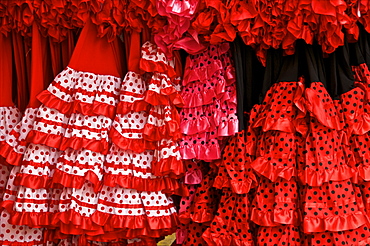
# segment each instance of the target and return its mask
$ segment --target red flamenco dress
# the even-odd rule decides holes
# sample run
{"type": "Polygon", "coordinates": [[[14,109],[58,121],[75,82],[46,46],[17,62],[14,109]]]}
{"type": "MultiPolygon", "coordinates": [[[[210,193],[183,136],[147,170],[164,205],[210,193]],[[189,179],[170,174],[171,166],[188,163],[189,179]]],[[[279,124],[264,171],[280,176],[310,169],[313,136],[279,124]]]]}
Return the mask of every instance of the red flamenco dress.
{"type": "MultiPolygon", "coordinates": [[[[116,112],[122,93],[121,87],[126,81],[133,88],[139,84],[132,85],[129,74],[121,84],[122,58],[118,38],[110,42],[105,38],[97,38],[96,27],[89,21],[83,29],[68,67],[58,75],[48,89],[39,94],[38,98],[43,104],[39,107],[33,124],[26,138],[28,143],[19,170],[15,173],[14,183],[9,185],[10,189],[16,190],[8,199],[12,208],[11,223],[20,226],[25,225],[37,228],[58,229],[54,232],[49,230],[44,234],[44,240],[53,240],[62,239],[63,244],[77,239],[81,245],[88,244],[86,240],[97,241],[125,241],[139,237],[144,237],[128,244],[155,245],[154,238],[169,234],[176,228],[177,222],[176,212],[171,199],[161,192],[174,193],[182,188],[175,180],[155,177],[149,173],[157,143],[144,140],[141,128],[147,124],[147,112],[143,111],[116,112]],[[104,177],[109,160],[118,162],[127,171],[126,182],[114,183],[104,177]],[[116,147],[122,144],[122,140],[137,145],[125,145],[124,150],[116,147]],[[70,235],[80,235],[75,239],[70,239],[70,235]]],[[[137,86],[136,90],[145,90],[137,86]]]]}
{"type": "MultiPolygon", "coordinates": [[[[297,143],[300,141],[304,128],[302,125],[302,119],[305,115],[300,108],[295,105],[302,100],[304,89],[304,82],[298,73],[298,52],[296,55],[284,57],[279,77],[266,93],[263,103],[252,110],[248,132],[251,137],[255,134],[256,141],[255,145],[248,149],[253,159],[250,165],[259,176],[259,184],[256,190],[256,193],[251,205],[251,221],[258,225],[257,245],[300,245],[300,239],[299,226],[301,222],[300,210],[299,206],[298,179],[296,160],[297,143]]],[[[266,67],[267,72],[272,68],[266,67]]]]}
{"type": "Polygon", "coordinates": [[[181,123],[180,127],[183,135],[180,145],[181,155],[187,169],[184,180],[190,190],[190,196],[182,197],[180,205],[180,217],[181,225],[177,232],[177,243],[186,245],[201,244],[207,244],[200,236],[208,228],[216,213],[219,196],[219,192],[213,186],[217,172],[217,163],[207,163],[199,160],[210,162],[221,158],[221,146],[225,137],[234,135],[238,130],[238,120],[236,114],[236,92],[235,75],[229,45],[225,43],[220,45],[211,46],[197,55],[191,55],[187,57],[181,94],[184,100],[184,105],[180,115],[181,123]]]}
{"type": "Polygon", "coordinates": [[[16,214],[14,207],[16,203],[17,195],[24,187],[16,186],[16,178],[21,168],[22,157],[26,150],[27,144],[25,140],[28,133],[32,127],[32,123],[38,110],[39,102],[35,99],[36,95],[42,91],[47,86],[48,76],[50,76],[48,68],[48,60],[46,47],[47,39],[41,36],[35,22],[32,27],[32,32],[33,36],[32,45],[31,75],[29,87],[31,88],[30,93],[30,101],[21,121],[16,125],[10,133],[8,138],[1,147],[1,154],[5,159],[8,164],[15,165],[10,174],[3,197],[3,201],[1,205],[4,209],[1,214],[1,223],[4,224],[2,238],[3,244],[16,245],[29,245],[40,244],[43,240],[43,233],[44,229],[40,228],[31,228],[27,226],[22,226],[17,224],[13,224],[13,215],[16,214]]]}
{"type": "MultiPolygon", "coordinates": [[[[298,153],[299,176],[302,183],[301,192],[301,198],[303,213],[303,230],[305,243],[311,245],[333,245],[333,243],[355,245],[368,245],[370,235],[368,218],[365,212],[361,193],[356,183],[359,172],[353,167],[352,155],[347,135],[352,131],[347,127],[355,126],[350,122],[352,109],[348,99],[353,103],[352,98],[362,95],[361,88],[357,87],[343,92],[339,100],[333,100],[322,82],[324,77],[320,73],[320,62],[317,67],[309,63],[311,68],[311,84],[304,92],[304,104],[308,114],[308,130],[304,141],[300,143],[298,153]],[[350,110],[350,114],[345,113],[350,110]]],[[[309,46],[306,53],[307,57],[315,57],[309,46]]]]}

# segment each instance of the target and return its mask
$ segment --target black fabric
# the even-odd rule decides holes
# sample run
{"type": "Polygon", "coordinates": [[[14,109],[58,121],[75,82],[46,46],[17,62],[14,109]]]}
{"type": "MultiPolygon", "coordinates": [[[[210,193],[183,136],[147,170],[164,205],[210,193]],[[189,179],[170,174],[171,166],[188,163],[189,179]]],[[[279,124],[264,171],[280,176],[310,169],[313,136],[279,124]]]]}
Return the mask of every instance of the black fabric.
{"type": "Polygon", "coordinates": [[[350,52],[349,45],[346,43],[345,45],[337,48],[336,51],[329,55],[328,58],[325,58],[326,76],[327,83],[326,88],[333,99],[337,99],[340,95],[347,92],[353,88],[354,78],[351,66],[350,57],[350,52]]]}
{"type": "Polygon", "coordinates": [[[259,103],[260,97],[262,93],[263,78],[265,69],[262,65],[258,60],[256,56],[255,52],[252,47],[245,45],[241,38],[238,37],[232,44],[233,57],[236,71],[237,98],[238,102],[238,111],[237,111],[239,123],[239,130],[245,129],[246,123],[245,114],[257,103],[259,103]]]}

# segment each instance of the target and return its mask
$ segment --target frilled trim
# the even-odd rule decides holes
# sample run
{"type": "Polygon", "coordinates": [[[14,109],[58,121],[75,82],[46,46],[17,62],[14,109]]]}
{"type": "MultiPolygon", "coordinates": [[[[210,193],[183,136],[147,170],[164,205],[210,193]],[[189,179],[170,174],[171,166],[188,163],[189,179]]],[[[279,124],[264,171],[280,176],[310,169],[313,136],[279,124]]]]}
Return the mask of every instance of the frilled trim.
{"type": "Polygon", "coordinates": [[[161,191],[168,194],[174,194],[182,196],[188,196],[188,191],[185,185],[180,183],[176,180],[168,177],[154,178],[150,178],[146,179],[138,177],[106,174],[104,176],[104,184],[111,187],[118,185],[124,188],[131,189],[135,189],[139,191],[151,191],[149,192],[161,191]]]}
{"type": "Polygon", "coordinates": [[[63,114],[67,114],[68,115],[72,113],[72,103],[71,103],[64,101],[47,90],[45,90],[41,92],[41,93],[37,95],[37,99],[43,104],[49,108],[52,108],[57,110],[63,114]]]}
{"type": "Polygon", "coordinates": [[[331,181],[340,181],[344,180],[349,179],[355,175],[355,170],[350,167],[347,165],[341,165],[341,166],[330,169],[319,170],[317,171],[310,168],[307,169],[303,171],[299,171],[298,175],[303,184],[307,184],[311,186],[321,186],[323,183],[331,181]]]}
{"type": "Polygon", "coordinates": [[[28,226],[32,228],[38,228],[49,227],[51,224],[53,217],[56,214],[49,212],[18,212],[14,211],[11,213],[10,224],[17,225],[24,225],[28,226]]]}
{"type": "Polygon", "coordinates": [[[339,215],[325,218],[321,218],[305,217],[303,223],[304,232],[307,233],[317,232],[334,231],[343,231],[355,229],[367,223],[367,220],[365,216],[362,212],[358,211],[350,214],[343,215],[339,215]]]}
{"type": "Polygon", "coordinates": [[[38,241],[34,240],[29,242],[19,242],[4,240],[0,240],[0,244],[2,245],[11,246],[29,246],[42,245],[43,243],[43,241],[38,241]]]}
{"type": "Polygon", "coordinates": [[[183,163],[182,160],[178,159],[174,156],[169,156],[168,158],[160,159],[159,161],[155,160],[154,159],[151,166],[152,168],[152,174],[159,177],[168,175],[169,177],[174,179],[178,179],[184,176],[186,171],[183,163]]]}
{"type": "MultiPolygon", "coordinates": [[[[315,117],[320,123],[329,128],[339,130],[343,129],[344,125],[344,124],[341,120],[338,115],[335,115],[331,116],[326,113],[324,109],[328,109],[328,105],[323,103],[323,98],[320,99],[317,94],[317,90],[314,90],[310,88],[306,88],[305,92],[305,96],[306,102],[305,106],[307,109],[311,114],[311,116],[315,117]]],[[[336,110],[334,105],[331,101],[331,106],[336,110]]],[[[321,85],[316,85],[319,86],[321,85]]]]}
{"type": "Polygon", "coordinates": [[[261,127],[264,132],[271,130],[281,131],[286,132],[295,132],[295,127],[294,122],[287,118],[272,119],[272,118],[269,119],[268,120],[266,116],[265,118],[258,118],[253,125],[253,128],[256,128],[261,127]]]}
{"type": "Polygon", "coordinates": [[[242,181],[236,180],[231,179],[230,181],[230,185],[234,193],[235,192],[237,194],[246,194],[251,190],[249,189],[254,188],[257,181],[254,179],[250,177],[245,180],[242,181]]]}
{"type": "Polygon", "coordinates": [[[206,105],[213,103],[213,100],[218,97],[217,96],[219,93],[216,92],[216,88],[208,89],[207,89],[200,85],[199,87],[201,87],[201,91],[192,90],[192,88],[188,89],[190,90],[182,89],[181,95],[184,101],[184,107],[187,108],[191,108],[198,107],[206,105]]]}
{"type": "Polygon", "coordinates": [[[2,156],[8,164],[16,166],[20,166],[22,163],[23,154],[22,154],[15,152],[15,151],[12,146],[5,142],[0,142],[0,156],[2,156]]]}
{"type": "Polygon", "coordinates": [[[110,214],[104,213],[100,211],[96,211],[92,216],[92,221],[97,224],[105,227],[110,228],[107,230],[116,229],[126,229],[124,228],[135,229],[146,228],[149,230],[154,230],[169,229],[177,227],[179,223],[177,214],[171,214],[167,216],[151,217],[144,215],[139,216],[137,215],[133,216],[121,215],[110,214]]]}
{"type": "Polygon", "coordinates": [[[19,186],[21,185],[22,186],[34,189],[49,188],[51,188],[52,180],[48,175],[43,175],[41,176],[28,174],[26,173],[18,173],[17,176],[14,181],[14,185],[19,186]]]}
{"type": "Polygon", "coordinates": [[[207,116],[203,116],[198,118],[189,120],[181,120],[180,126],[182,134],[193,135],[199,133],[207,132],[210,131],[211,125],[210,121],[207,116]]]}
{"type": "Polygon", "coordinates": [[[268,227],[278,226],[284,224],[289,224],[298,226],[300,222],[299,214],[297,211],[293,210],[283,210],[275,209],[272,211],[265,211],[259,210],[256,208],[252,208],[251,213],[251,221],[261,226],[270,226],[268,227]]]}
{"type": "Polygon", "coordinates": [[[280,163],[276,160],[272,161],[264,157],[258,157],[251,163],[251,167],[259,174],[264,176],[273,182],[274,182],[279,178],[284,178],[284,179],[289,181],[289,180],[297,175],[297,171],[295,167],[294,168],[294,163],[291,163],[291,166],[287,166],[279,165],[274,166],[273,163],[280,163]]]}
{"type": "MultiPolygon", "coordinates": [[[[199,210],[200,209],[195,209],[190,215],[191,220],[197,223],[202,223],[211,222],[213,219],[215,215],[214,215],[213,211],[203,209],[199,210]]],[[[195,205],[196,207],[196,204],[195,205]]]]}
{"type": "MultiPolygon", "coordinates": [[[[222,230],[219,232],[212,232],[211,228],[207,228],[207,229],[202,235],[202,237],[207,244],[207,245],[218,246],[228,245],[247,246],[251,246],[255,245],[254,241],[253,240],[249,235],[248,231],[248,227],[241,231],[246,234],[243,235],[247,235],[247,238],[236,238],[234,234],[229,232],[230,231],[222,230]]],[[[238,235],[241,236],[241,233],[238,235]]]]}
{"type": "Polygon", "coordinates": [[[146,150],[152,150],[156,149],[155,142],[144,140],[146,139],[129,139],[124,137],[114,128],[112,128],[109,134],[110,137],[113,143],[123,150],[131,150],[137,153],[140,153],[145,151],[146,150]]]}
{"type": "Polygon", "coordinates": [[[60,226],[61,230],[62,233],[67,234],[74,234],[73,231],[77,229],[78,233],[76,234],[81,234],[82,232],[87,231],[91,232],[95,231],[99,232],[99,231],[103,232],[102,227],[92,222],[91,218],[82,216],[82,215],[73,210],[68,210],[68,211],[56,213],[53,219],[53,225],[56,226],[60,226]]]}
{"type": "Polygon", "coordinates": [[[191,159],[195,159],[208,161],[215,160],[220,158],[220,148],[218,144],[214,144],[204,145],[199,144],[197,145],[184,145],[180,146],[180,152],[182,156],[182,158],[186,160],[191,159]]]}
{"type": "Polygon", "coordinates": [[[199,169],[190,169],[192,170],[187,170],[184,180],[185,184],[189,184],[192,185],[196,184],[200,184],[203,178],[203,175],[201,170],[199,169]]]}
{"type": "Polygon", "coordinates": [[[112,119],[114,118],[116,110],[115,106],[100,102],[96,101],[92,103],[86,103],[82,101],[76,100],[72,102],[67,102],[59,98],[46,89],[37,96],[37,99],[47,107],[55,109],[64,114],[69,115],[73,113],[80,113],[87,116],[98,116],[100,115],[108,117],[112,119]]]}
{"type": "Polygon", "coordinates": [[[361,164],[359,166],[355,168],[356,170],[357,175],[362,178],[362,179],[366,181],[370,181],[370,167],[369,165],[365,165],[361,164]]]}
{"type": "Polygon", "coordinates": [[[149,110],[149,104],[143,100],[138,100],[132,103],[123,101],[122,101],[118,103],[116,113],[124,115],[130,112],[134,112],[147,111],[149,110]]]}
{"type": "Polygon", "coordinates": [[[63,137],[62,135],[49,134],[42,132],[37,131],[35,130],[31,130],[28,135],[26,139],[27,142],[37,144],[42,144],[51,147],[60,149],[61,144],[63,137]]]}
{"type": "Polygon", "coordinates": [[[183,86],[185,86],[189,83],[196,81],[204,81],[210,79],[217,71],[222,70],[222,66],[221,62],[218,60],[204,67],[196,68],[197,69],[189,68],[185,69],[183,80],[183,86]]]}
{"type": "Polygon", "coordinates": [[[94,172],[90,170],[86,172],[84,176],[80,176],[67,173],[57,169],[54,172],[52,182],[55,184],[60,184],[64,187],[79,189],[81,189],[85,183],[86,180],[89,180],[94,186],[94,192],[98,192],[100,190],[102,183],[94,172]]]}
{"type": "Polygon", "coordinates": [[[175,70],[172,67],[161,61],[154,61],[142,58],[140,61],[140,69],[146,72],[153,72],[164,73],[168,75],[170,77],[174,77],[176,74],[175,70]]]}
{"type": "Polygon", "coordinates": [[[75,150],[86,149],[90,150],[94,152],[101,153],[105,155],[107,155],[109,151],[109,143],[104,139],[94,140],[96,139],[89,139],[81,137],[70,137],[68,138],[64,137],[61,142],[60,147],[59,149],[64,151],[68,148],[71,148],[75,150]]]}
{"type": "Polygon", "coordinates": [[[151,90],[147,90],[145,93],[145,95],[144,99],[147,103],[155,106],[160,105],[166,105],[166,106],[170,105],[170,100],[169,96],[160,94],[156,92],[151,90]]]}
{"type": "Polygon", "coordinates": [[[220,122],[222,123],[218,126],[218,136],[232,136],[236,133],[238,132],[239,128],[239,121],[236,117],[236,119],[228,119],[224,121],[220,122]]]}
{"type": "Polygon", "coordinates": [[[177,121],[176,120],[172,120],[170,121],[166,121],[164,125],[160,126],[153,125],[148,123],[145,124],[143,131],[143,138],[149,141],[159,141],[162,139],[172,139],[176,141],[177,140],[181,137],[181,133],[179,131],[179,125],[177,121]]]}
{"type": "Polygon", "coordinates": [[[230,178],[225,175],[223,176],[216,176],[215,181],[214,179],[213,187],[217,188],[215,189],[220,189],[220,190],[224,188],[231,188],[231,182],[230,178]]]}

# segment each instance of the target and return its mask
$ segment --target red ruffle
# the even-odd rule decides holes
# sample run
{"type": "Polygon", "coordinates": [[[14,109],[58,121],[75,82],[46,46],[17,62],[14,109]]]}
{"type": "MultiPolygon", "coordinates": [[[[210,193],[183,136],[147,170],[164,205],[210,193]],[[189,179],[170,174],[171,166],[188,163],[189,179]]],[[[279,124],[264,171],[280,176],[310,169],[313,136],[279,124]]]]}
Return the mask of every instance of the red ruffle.
{"type": "Polygon", "coordinates": [[[57,97],[47,90],[42,91],[37,97],[37,98],[41,103],[50,108],[56,109],[60,112],[64,114],[70,115],[72,113],[80,113],[87,116],[97,116],[101,115],[106,116],[113,119],[115,115],[116,107],[102,102],[94,101],[92,104],[83,102],[78,100],[74,100],[73,102],[67,102],[57,97]]]}
{"type": "Polygon", "coordinates": [[[33,240],[35,241],[25,242],[19,242],[4,240],[0,240],[0,244],[2,245],[11,246],[29,246],[42,245],[43,243],[43,241],[37,241],[33,240]]]}
{"type": "Polygon", "coordinates": [[[101,153],[105,155],[107,155],[109,151],[109,143],[104,139],[94,140],[96,139],[89,139],[81,137],[70,137],[68,138],[64,137],[61,141],[59,149],[64,151],[68,148],[73,148],[71,149],[77,150],[82,149],[82,148],[90,150],[94,152],[101,153]]]}
{"type": "Polygon", "coordinates": [[[280,210],[276,209],[273,211],[264,211],[253,208],[251,212],[251,221],[252,221],[258,225],[263,226],[273,227],[274,226],[278,226],[282,224],[289,224],[298,226],[300,222],[299,213],[298,215],[297,211],[291,210],[280,210]]]}
{"type": "Polygon", "coordinates": [[[46,134],[48,133],[40,132],[35,130],[31,130],[28,135],[26,139],[27,142],[37,144],[42,144],[51,147],[55,148],[60,149],[61,144],[63,137],[62,135],[46,134]]]}
{"type": "Polygon", "coordinates": [[[172,77],[176,76],[176,72],[175,71],[172,67],[161,61],[157,61],[157,62],[150,60],[148,60],[143,58],[141,59],[140,60],[140,69],[146,72],[155,72],[164,73],[168,75],[168,76],[172,78],[172,77]]]}
{"type": "Polygon", "coordinates": [[[37,99],[43,104],[49,108],[52,108],[57,110],[63,114],[71,114],[72,108],[72,104],[68,102],[64,101],[53,94],[49,91],[48,90],[44,90],[39,94],[37,95],[37,99]]]}
{"type": "Polygon", "coordinates": [[[152,179],[150,178],[146,179],[138,177],[130,176],[115,175],[111,174],[104,174],[104,184],[111,187],[115,187],[117,185],[122,186],[120,187],[131,189],[135,189],[139,191],[149,191],[153,192],[157,191],[161,191],[168,194],[174,194],[182,196],[189,196],[188,191],[185,185],[180,183],[176,180],[168,177],[164,177],[152,179]]]}
{"type": "Polygon", "coordinates": [[[117,106],[117,110],[116,113],[119,114],[126,114],[130,112],[137,112],[144,111],[148,111],[148,108],[149,104],[143,100],[138,100],[132,103],[124,101],[119,102],[117,106]]]}
{"type": "Polygon", "coordinates": [[[145,93],[145,95],[144,100],[148,103],[155,106],[158,105],[170,105],[169,96],[160,94],[156,92],[151,90],[147,90],[145,93]]]}
{"type": "Polygon", "coordinates": [[[165,121],[167,122],[162,126],[157,126],[147,123],[146,123],[144,127],[143,132],[144,139],[148,140],[149,141],[159,141],[162,139],[173,139],[174,141],[178,140],[181,136],[181,134],[179,131],[179,125],[177,121],[173,120],[169,121],[165,121]]]}
{"type": "Polygon", "coordinates": [[[11,214],[10,223],[14,225],[24,225],[28,226],[32,228],[41,228],[50,226],[54,215],[56,215],[54,213],[46,212],[17,212],[13,211],[11,214]]]}
{"type": "MultiPolygon", "coordinates": [[[[344,123],[340,119],[338,115],[329,116],[325,111],[325,110],[329,110],[329,108],[333,108],[334,111],[331,113],[334,113],[336,109],[335,108],[334,104],[326,103],[323,102],[322,98],[320,99],[317,94],[317,90],[312,89],[310,88],[306,88],[305,93],[306,104],[305,104],[307,109],[319,122],[325,126],[326,126],[333,129],[340,130],[344,127],[344,123]]],[[[320,87],[320,84],[315,86],[320,87]]],[[[315,83],[319,84],[319,81],[315,83]]]]}
{"type": "Polygon", "coordinates": [[[49,188],[51,188],[52,178],[46,175],[38,176],[39,175],[34,175],[23,173],[18,173],[17,176],[14,181],[14,185],[19,186],[21,185],[22,186],[34,189],[49,188]]]}
{"type": "Polygon", "coordinates": [[[4,200],[6,201],[2,201],[1,204],[1,208],[4,208],[8,213],[12,213],[13,211],[14,203],[16,202],[9,200],[4,200]]]}
{"type": "Polygon", "coordinates": [[[222,69],[222,65],[220,61],[216,60],[217,61],[214,61],[210,64],[204,67],[196,68],[197,69],[189,68],[185,69],[183,80],[183,86],[185,86],[189,83],[195,81],[204,81],[211,78],[216,72],[222,69]]]}
{"type": "Polygon", "coordinates": [[[330,169],[326,169],[317,171],[310,168],[307,169],[303,171],[299,171],[298,175],[303,184],[307,184],[310,186],[320,186],[324,183],[331,181],[342,181],[348,179],[349,179],[355,175],[355,170],[350,167],[347,165],[341,165],[341,166],[330,169]]]}
{"type": "Polygon", "coordinates": [[[91,218],[82,216],[82,215],[73,210],[67,210],[69,211],[56,213],[54,217],[52,222],[53,226],[60,227],[60,231],[65,234],[72,234],[79,235],[83,233],[86,233],[90,235],[97,235],[101,233],[104,233],[101,226],[98,225],[92,222],[91,218]]]}
{"type": "Polygon", "coordinates": [[[183,159],[187,160],[188,159],[196,159],[209,161],[211,160],[215,160],[220,158],[220,150],[218,145],[214,144],[215,145],[184,145],[180,146],[180,151],[183,159]]]}
{"type": "Polygon", "coordinates": [[[152,174],[159,177],[168,175],[169,177],[174,179],[178,179],[184,176],[186,171],[185,168],[184,163],[180,160],[178,159],[174,156],[169,156],[168,158],[162,159],[158,161],[157,160],[153,160],[151,165],[152,169],[152,174]]]}
{"type": "Polygon", "coordinates": [[[136,229],[145,228],[149,230],[153,230],[170,229],[176,227],[179,223],[177,214],[172,214],[168,216],[153,217],[149,217],[145,215],[137,216],[131,216],[111,214],[104,213],[100,211],[95,211],[91,218],[93,222],[99,225],[103,226],[106,231],[112,231],[115,229],[123,229],[127,228],[132,229],[136,229]]]}
{"type": "Polygon", "coordinates": [[[6,163],[11,164],[9,165],[19,166],[21,165],[23,157],[23,154],[18,153],[14,151],[13,147],[12,147],[7,143],[4,141],[2,142],[0,142],[0,156],[4,157],[6,163]]]}
{"type": "Polygon", "coordinates": [[[197,223],[204,223],[212,221],[214,217],[214,212],[208,209],[194,209],[190,215],[191,220],[197,223]]]}
{"type": "Polygon", "coordinates": [[[137,153],[140,153],[145,151],[146,150],[152,150],[156,149],[155,142],[144,140],[146,139],[129,139],[124,137],[114,128],[112,128],[109,134],[110,137],[113,143],[123,150],[131,150],[137,153]]]}
{"type": "MultiPolygon", "coordinates": [[[[251,179],[250,177],[245,180],[242,181],[236,180],[231,179],[229,182],[230,182],[230,185],[234,193],[239,194],[247,194],[250,190],[250,189],[254,187],[257,182],[257,181],[252,178],[251,179]]],[[[227,185],[226,183],[225,185],[227,185]]]]}
{"type": "Polygon", "coordinates": [[[56,184],[60,184],[64,187],[72,188],[81,189],[85,183],[86,180],[89,180],[94,186],[94,192],[98,192],[100,190],[101,186],[102,183],[94,172],[90,170],[86,172],[84,176],[80,176],[67,173],[63,171],[56,169],[53,175],[52,183],[56,184]]]}
{"type": "MultiPolygon", "coordinates": [[[[276,182],[278,178],[283,178],[289,181],[289,180],[297,175],[296,170],[293,163],[289,166],[278,165],[274,166],[271,162],[273,162],[264,157],[258,157],[251,163],[251,167],[258,173],[264,176],[272,181],[272,182],[276,182]]],[[[278,164],[278,161],[273,161],[278,164]]]]}
{"type": "Polygon", "coordinates": [[[180,124],[181,132],[188,135],[193,135],[198,133],[209,132],[211,128],[211,124],[208,118],[209,117],[200,117],[194,120],[193,119],[187,120],[182,120],[180,124]]]}
{"type": "Polygon", "coordinates": [[[365,216],[362,212],[358,211],[358,212],[339,216],[341,215],[331,217],[323,218],[310,218],[306,217],[304,218],[303,227],[305,233],[319,232],[332,231],[343,231],[355,229],[367,223],[367,220],[365,216]]]}

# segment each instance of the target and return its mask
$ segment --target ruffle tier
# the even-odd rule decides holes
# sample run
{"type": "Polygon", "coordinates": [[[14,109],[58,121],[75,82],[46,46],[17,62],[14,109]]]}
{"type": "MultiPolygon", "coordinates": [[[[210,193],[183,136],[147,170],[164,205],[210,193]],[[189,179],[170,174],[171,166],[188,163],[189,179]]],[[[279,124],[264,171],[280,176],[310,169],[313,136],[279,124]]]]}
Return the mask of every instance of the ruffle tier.
{"type": "Polygon", "coordinates": [[[68,67],[59,74],[45,91],[38,95],[38,100],[46,106],[58,110],[60,113],[65,114],[79,113],[88,116],[105,116],[109,118],[114,118],[116,107],[118,102],[121,83],[121,79],[110,75],[99,75],[88,72],[77,71],[69,67],[68,67]]]}

